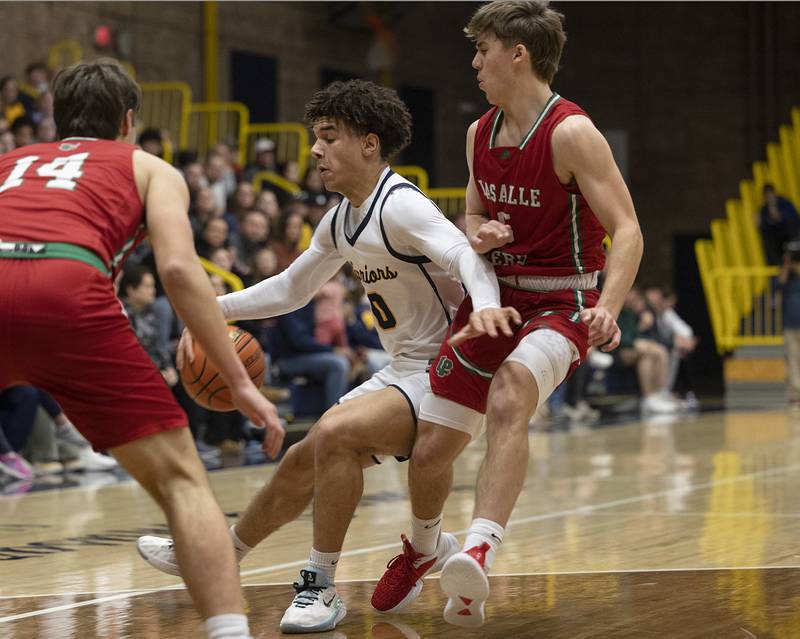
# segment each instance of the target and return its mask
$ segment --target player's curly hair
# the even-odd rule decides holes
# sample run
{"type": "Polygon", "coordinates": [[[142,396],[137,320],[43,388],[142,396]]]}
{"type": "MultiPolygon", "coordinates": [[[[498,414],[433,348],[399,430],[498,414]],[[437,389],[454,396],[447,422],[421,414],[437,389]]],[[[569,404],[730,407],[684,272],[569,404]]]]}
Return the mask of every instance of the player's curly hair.
{"type": "Polygon", "coordinates": [[[370,81],[358,80],[336,81],[314,94],[306,106],[304,115],[306,123],[311,126],[321,119],[330,118],[339,120],[356,133],[362,135],[373,133],[379,137],[382,159],[387,160],[406,148],[411,140],[412,119],[408,109],[395,90],[380,86],[370,81]]]}

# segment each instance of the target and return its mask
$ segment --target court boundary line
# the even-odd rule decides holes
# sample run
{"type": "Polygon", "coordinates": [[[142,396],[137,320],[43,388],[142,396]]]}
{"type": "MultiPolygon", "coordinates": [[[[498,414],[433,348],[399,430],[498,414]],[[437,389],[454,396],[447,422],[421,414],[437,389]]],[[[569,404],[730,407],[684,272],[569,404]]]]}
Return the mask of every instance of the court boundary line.
{"type": "MultiPolygon", "coordinates": [[[[800,463],[719,480],[714,480],[684,487],[667,489],[591,505],[585,505],[548,513],[544,513],[510,521],[506,528],[555,519],[571,515],[606,509],[665,496],[678,492],[686,494],[718,486],[754,479],[781,475],[790,472],[800,470],[800,463]]],[[[34,617],[99,603],[135,597],[148,592],[158,592],[172,588],[159,588],[143,591],[130,592],[49,608],[4,617],[0,617],[0,623],[4,623],[34,617]]],[[[240,578],[279,571],[290,568],[306,566],[308,559],[303,559],[246,571],[240,571],[240,578]]],[[[345,558],[398,547],[397,542],[389,543],[342,552],[341,557],[345,558]]],[[[468,529],[452,532],[456,535],[466,533],[468,529]]]]}

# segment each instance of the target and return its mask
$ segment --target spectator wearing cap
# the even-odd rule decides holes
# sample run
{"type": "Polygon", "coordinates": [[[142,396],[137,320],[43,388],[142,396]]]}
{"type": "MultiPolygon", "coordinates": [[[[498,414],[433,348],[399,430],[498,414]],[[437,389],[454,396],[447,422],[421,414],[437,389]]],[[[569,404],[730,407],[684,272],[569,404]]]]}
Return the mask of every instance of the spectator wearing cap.
{"type": "Polygon", "coordinates": [[[259,138],[254,145],[254,161],[247,166],[244,172],[244,177],[245,181],[251,182],[256,174],[263,171],[277,172],[277,167],[275,149],[275,144],[270,138],[259,138]]]}

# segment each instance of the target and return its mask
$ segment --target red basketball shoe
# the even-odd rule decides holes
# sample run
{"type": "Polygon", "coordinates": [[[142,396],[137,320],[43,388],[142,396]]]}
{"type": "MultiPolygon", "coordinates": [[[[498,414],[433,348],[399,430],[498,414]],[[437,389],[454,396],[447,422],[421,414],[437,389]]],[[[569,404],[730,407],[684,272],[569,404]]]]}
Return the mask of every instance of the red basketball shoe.
{"type": "Polygon", "coordinates": [[[448,558],[458,551],[459,543],[452,534],[442,532],[439,536],[435,553],[431,555],[424,555],[415,551],[405,535],[401,535],[403,546],[403,552],[392,559],[387,565],[387,569],[379,581],[371,599],[372,606],[380,612],[389,613],[397,612],[405,608],[419,596],[423,585],[422,580],[424,576],[440,571],[448,558]]]}
{"type": "Polygon", "coordinates": [[[443,615],[446,622],[463,627],[474,628],[481,626],[485,619],[484,605],[489,593],[489,583],[485,568],[485,554],[491,548],[487,542],[467,550],[456,553],[448,559],[442,570],[440,581],[441,588],[449,597],[443,615]]]}

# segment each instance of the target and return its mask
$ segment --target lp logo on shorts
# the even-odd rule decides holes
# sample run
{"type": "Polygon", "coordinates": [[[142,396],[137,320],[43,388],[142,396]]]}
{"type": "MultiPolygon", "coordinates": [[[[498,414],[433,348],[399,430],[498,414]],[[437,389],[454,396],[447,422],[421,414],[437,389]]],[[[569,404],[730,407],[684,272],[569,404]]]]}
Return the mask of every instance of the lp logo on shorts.
{"type": "Polygon", "coordinates": [[[444,377],[448,375],[452,372],[453,368],[453,362],[446,356],[442,356],[439,361],[436,367],[436,374],[440,377],[444,377]]]}

